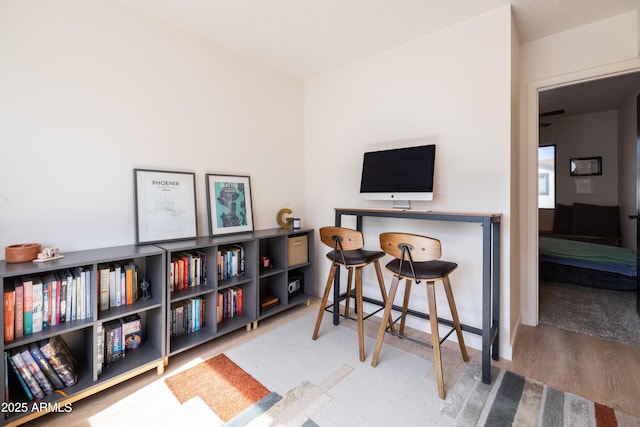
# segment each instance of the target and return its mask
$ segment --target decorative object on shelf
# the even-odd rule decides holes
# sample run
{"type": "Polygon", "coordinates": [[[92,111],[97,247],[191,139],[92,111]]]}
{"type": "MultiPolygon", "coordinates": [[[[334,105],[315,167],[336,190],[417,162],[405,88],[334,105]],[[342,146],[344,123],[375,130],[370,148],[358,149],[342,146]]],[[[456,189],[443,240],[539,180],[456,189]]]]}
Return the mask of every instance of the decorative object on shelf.
{"type": "Polygon", "coordinates": [[[42,252],[37,254],[37,258],[32,261],[38,263],[39,263],[53,260],[63,258],[64,256],[60,254],[59,248],[44,248],[42,252]]]}
{"type": "Polygon", "coordinates": [[[295,229],[300,229],[301,223],[301,222],[300,218],[293,218],[292,223],[292,229],[297,230],[295,229]]]}
{"type": "Polygon", "coordinates": [[[588,158],[570,158],[570,176],[581,176],[602,175],[602,157],[592,157],[588,158]]]}
{"type": "Polygon", "coordinates": [[[262,256],[261,259],[262,263],[262,267],[263,269],[267,269],[271,268],[270,258],[267,256],[262,256]]]}
{"type": "Polygon", "coordinates": [[[293,219],[294,218],[290,217],[285,218],[285,215],[293,213],[291,212],[293,211],[287,208],[283,208],[278,212],[277,217],[277,221],[280,227],[286,229],[291,229],[292,227],[293,219]]]}
{"type": "Polygon", "coordinates": [[[7,263],[17,263],[31,261],[37,258],[38,254],[41,249],[41,245],[36,243],[26,243],[22,244],[17,244],[5,247],[5,259],[7,263]]]}
{"type": "Polygon", "coordinates": [[[252,203],[249,176],[206,174],[207,192],[207,202],[210,236],[253,231],[252,203]]]}
{"type": "Polygon", "coordinates": [[[141,295],[139,299],[142,300],[147,300],[151,298],[152,297],[151,292],[151,287],[149,282],[148,282],[145,277],[140,283],[140,287],[141,295]]]}
{"type": "Polygon", "coordinates": [[[136,201],[135,205],[136,225],[136,244],[143,244],[174,240],[191,239],[198,237],[197,223],[195,177],[195,173],[189,172],[178,172],[138,169],[134,169],[134,182],[136,201]]]}

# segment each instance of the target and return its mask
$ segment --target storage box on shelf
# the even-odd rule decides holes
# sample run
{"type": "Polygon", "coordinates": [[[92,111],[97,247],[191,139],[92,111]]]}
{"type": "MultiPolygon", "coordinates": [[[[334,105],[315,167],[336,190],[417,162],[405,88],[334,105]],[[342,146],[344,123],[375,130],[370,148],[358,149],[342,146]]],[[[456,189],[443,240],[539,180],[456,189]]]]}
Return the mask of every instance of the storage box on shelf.
{"type": "MultiPolygon", "coordinates": [[[[8,369],[0,364],[0,371],[4,380],[2,384],[6,407],[16,409],[5,413],[4,424],[17,425],[44,414],[52,407],[59,408],[145,371],[157,368],[159,375],[164,369],[165,330],[164,309],[166,302],[166,270],[165,251],[155,246],[123,246],[117,247],[64,253],[64,257],[44,263],[27,262],[12,264],[0,260],[0,278],[4,290],[10,292],[18,285],[25,292],[24,285],[34,281],[45,290],[42,301],[37,297],[36,322],[33,322],[33,308],[30,316],[24,316],[24,299],[23,295],[21,332],[13,331],[13,340],[5,334],[3,342],[3,352],[6,357],[28,348],[39,347],[51,340],[62,340],[73,355],[77,380],[74,384],[63,388],[64,394],[55,392],[49,394],[41,401],[30,399],[11,364],[7,363],[8,369]],[[105,323],[136,314],[140,319],[143,338],[140,348],[126,353],[125,357],[109,366],[104,365],[98,348],[101,338],[99,334],[105,323]],[[138,281],[132,276],[129,292],[133,292],[138,282],[145,278],[149,285],[150,298],[142,299],[133,294],[129,301],[119,305],[100,306],[100,270],[112,265],[136,265],[138,281]]],[[[16,313],[14,302],[13,319],[7,311],[12,309],[3,305],[3,332],[7,321],[15,323],[16,313]]]]}

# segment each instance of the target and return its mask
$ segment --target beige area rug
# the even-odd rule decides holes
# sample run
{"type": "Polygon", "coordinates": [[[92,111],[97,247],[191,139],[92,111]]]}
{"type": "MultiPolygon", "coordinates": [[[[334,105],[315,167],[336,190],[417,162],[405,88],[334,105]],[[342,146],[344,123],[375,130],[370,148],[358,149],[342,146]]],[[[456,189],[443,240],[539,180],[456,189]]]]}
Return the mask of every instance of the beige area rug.
{"type": "MultiPolygon", "coordinates": [[[[555,426],[566,425],[589,425],[603,427],[623,425],[640,425],[640,420],[579,396],[559,390],[535,380],[494,367],[491,384],[482,384],[480,360],[474,358],[468,363],[462,362],[457,343],[447,343],[443,352],[447,398],[441,401],[438,397],[430,349],[390,335],[386,336],[377,368],[371,367],[370,362],[375,340],[371,337],[377,330],[375,321],[369,322],[365,343],[367,360],[359,362],[355,322],[344,319],[338,327],[330,322],[331,314],[326,314],[317,341],[310,340],[316,315],[310,314],[227,352],[226,356],[277,397],[269,406],[263,405],[262,411],[253,411],[252,418],[232,419],[229,425],[268,426],[374,426],[420,425],[441,426],[466,425],[470,426],[531,425],[555,426]]],[[[416,338],[427,338],[428,334],[412,331],[416,338]]]]}

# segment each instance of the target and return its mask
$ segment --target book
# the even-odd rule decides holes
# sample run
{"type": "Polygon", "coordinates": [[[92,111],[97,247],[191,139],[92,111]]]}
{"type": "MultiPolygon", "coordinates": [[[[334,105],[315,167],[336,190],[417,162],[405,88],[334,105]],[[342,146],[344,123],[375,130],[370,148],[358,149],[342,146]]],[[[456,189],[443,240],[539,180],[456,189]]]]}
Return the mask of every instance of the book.
{"type": "Polygon", "coordinates": [[[15,303],[15,339],[24,337],[24,290],[23,284],[21,279],[17,278],[14,280],[15,294],[16,292],[15,303]]]}
{"type": "Polygon", "coordinates": [[[13,363],[16,373],[22,378],[24,382],[28,387],[33,397],[37,399],[41,399],[45,397],[45,394],[40,386],[38,382],[31,372],[27,365],[22,358],[21,354],[16,348],[10,350],[10,359],[13,363]]]}
{"type": "Polygon", "coordinates": [[[36,362],[44,374],[46,378],[56,391],[62,389],[66,386],[59,377],[44,355],[41,351],[39,347],[36,343],[31,343],[29,346],[29,350],[33,358],[36,362]]]}
{"type": "Polygon", "coordinates": [[[142,344],[142,324],[140,316],[136,314],[121,319],[122,329],[122,333],[124,341],[124,345],[125,351],[127,351],[139,348],[142,344]]]}
{"type": "Polygon", "coordinates": [[[19,348],[19,350],[21,356],[26,365],[33,375],[44,393],[49,396],[51,394],[55,391],[53,387],[42,371],[30,352],[28,346],[23,346],[19,348]]]}
{"type": "Polygon", "coordinates": [[[99,300],[99,310],[102,311],[108,310],[110,306],[110,284],[111,268],[107,265],[102,264],[98,266],[98,278],[99,300]]]}
{"type": "MultiPolygon", "coordinates": [[[[33,394],[24,379],[21,372],[19,371],[9,353],[5,351],[5,369],[8,369],[8,366],[10,366],[15,374],[26,396],[29,401],[34,398],[33,394]]],[[[9,402],[12,400],[9,394],[9,375],[6,371],[5,378],[5,402],[9,402]]]]}
{"type": "Polygon", "coordinates": [[[67,294],[68,282],[66,272],[62,271],[57,273],[59,284],[60,282],[60,291],[59,314],[60,318],[58,323],[65,323],[67,320],[67,294]]]}
{"type": "Polygon", "coordinates": [[[102,373],[104,362],[104,332],[102,324],[98,324],[96,327],[96,334],[97,356],[96,360],[97,366],[97,372],[100,376],[102,373]]]}
{"type": "Polygon", "coordinates": [[[30,335],[33,331],[33,320],[32,316],[33,308],[33,279],[29,277],[22,278],[24,294],[23,317],[24,335],[30,335]]]}
{"type": "Polygon", "coordinates": [[[38,276],[33,276],[32,287],[33,294],[32,298],[33,302],[32,311],[32,332],[34,333],[41,332],[43,328],[43,284],[41,280],[38,276]]]}
{"type": "Polygon", "coordinates": [[[134,285],[133,281],[134,277],[133,278],[134,272],[134,266],[130,263],[124,266],[125,272],[125,292],[126,296],[125,300],[126,304],[132,304],[134,301],[134,293],[133,289],[134,285]]]}
{"type": "Polygon", "coordinates": [[[4,283],[4,341],[8,343],[14,341],[15,337],[15,288],[13,283],[9,281],[4,283]]]}
{"type": "Polygon", "coordinates": [[[114,320],[104,323],[103,325],[105,333],[105,354],[104,358],[106,366],[111,366],[111,365],[125,356],[124,348],[123,344],[122,327],[119,320],[114,320]]]}
{"type": "Polygon", "coordinates": [[[63,383],[68,387],[76,384],[78,378],[77,373],[77,362],[64,340],[59,336],[54,336],[46,340],[42,340],[38,343],[40,350],[63,383]]]}
{"type": "Polygon", "coordinates": [[[45,279],[42,283],[42,329],[47,329],[49,326],[50,311],[49,284],[45,279]]]}

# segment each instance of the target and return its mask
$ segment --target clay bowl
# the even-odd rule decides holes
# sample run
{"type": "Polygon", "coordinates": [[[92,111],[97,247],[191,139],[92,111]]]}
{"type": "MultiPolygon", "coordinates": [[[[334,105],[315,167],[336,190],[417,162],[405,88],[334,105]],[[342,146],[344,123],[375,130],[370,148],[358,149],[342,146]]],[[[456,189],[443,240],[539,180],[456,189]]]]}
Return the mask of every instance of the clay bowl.
{"type": "Polygon", "coordinates": [[[18,244],[5,247],[5,259],[7,263],[15,263],[31,261],[37,258],[38,253],[41,251],[41,245],[34,243],[28,243],[24,244],[18,244]]]}

